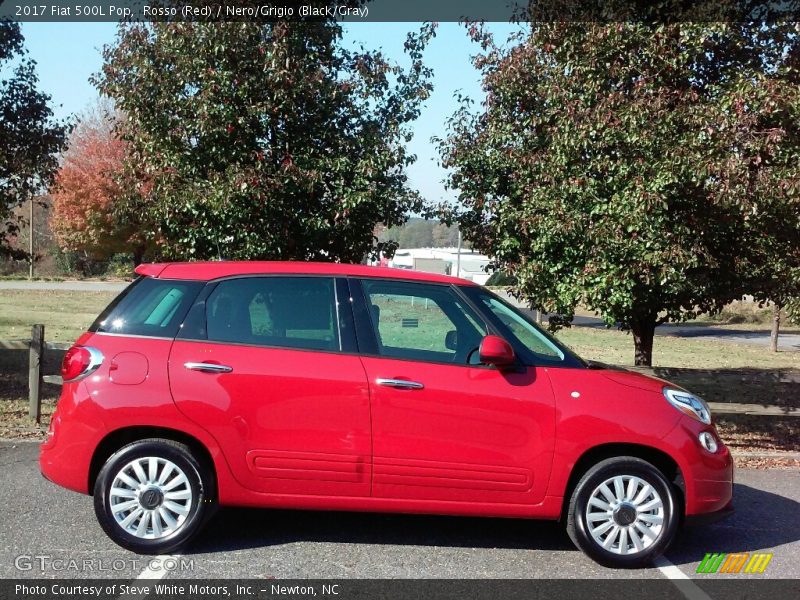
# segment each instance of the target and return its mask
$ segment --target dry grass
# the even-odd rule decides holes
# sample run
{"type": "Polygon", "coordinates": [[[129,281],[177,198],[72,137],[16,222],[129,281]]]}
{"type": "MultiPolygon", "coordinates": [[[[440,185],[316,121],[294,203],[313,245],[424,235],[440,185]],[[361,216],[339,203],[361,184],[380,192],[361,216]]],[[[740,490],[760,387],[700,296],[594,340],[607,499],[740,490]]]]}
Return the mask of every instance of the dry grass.
{"type": "Polygon", "coordinates": [[[55,408],[55,404],[53,400],[42,402],[42,412],[41,425],[37,426],[28,415],[28,404],[26,400],[0,400],[0,438],[27,439],[43,439],[47,430],[51,416],[55,408]]]}
{"type": "MultiPolygon", "coordinates": [[[[773,310],[771,306],[760,306],[754,302],[745,300],[743,301],[735,301],[723,308],[720,313],[712,316],[702,315],[698,321],[701,322],[709,322],[717,324],[755,325],[770,326],[772,322],[773,314],[773,310]]],[[[785,310],[782,315],[782,322],[787,323],[785,310]]]]}
{"type": "Polygon", "coordinates": [[[800,417],[760,417],[744,415],[718,415],[715,420],[721,437],[734,453],[738,451],[749,452],[772,452],[779,451],[800,452],[800,417]]]}

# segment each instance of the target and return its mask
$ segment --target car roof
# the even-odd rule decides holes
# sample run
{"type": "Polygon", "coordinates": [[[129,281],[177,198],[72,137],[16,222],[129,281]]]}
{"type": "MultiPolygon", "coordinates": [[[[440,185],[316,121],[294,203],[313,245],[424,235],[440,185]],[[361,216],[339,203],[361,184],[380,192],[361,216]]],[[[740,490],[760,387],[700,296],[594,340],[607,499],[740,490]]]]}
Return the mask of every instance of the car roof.
{"type": "Polygon", "coordinates": [[[477,285],[473,282],[459,278],[433,273],[403,269],[350,264],[291,261],[198,261],[196,262],[144,263],[137,266],[134,271],[140,275],[158,278],[208,281],[221,278],[245,275],[268,275],[277,274],[312,275],[351,276],[465,285],[477,285]]]}

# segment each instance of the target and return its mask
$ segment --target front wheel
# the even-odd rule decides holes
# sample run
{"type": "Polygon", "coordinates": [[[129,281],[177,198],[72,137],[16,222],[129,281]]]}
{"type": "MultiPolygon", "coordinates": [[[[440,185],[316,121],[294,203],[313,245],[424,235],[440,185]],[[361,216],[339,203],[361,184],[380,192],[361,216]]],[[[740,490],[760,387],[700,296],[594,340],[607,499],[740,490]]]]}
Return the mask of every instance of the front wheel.
{"type": "Polygon", "coordinates": [[[633,457],[617,457],[602,461],[590,469],[580,480],[571,497],[567,518],[567,532],[575,544],[598,563],[612,567],[632,568],[645,566],[665,551],[675,537],[678,521],[676,494],[672,486],[658,469],[646,461],[633,457]]]}
{"type": "Polygon", "coordinates": [[[120,546],[140,554],[166,554],[185,544],[201,528],[209,513],[214,496],[213,477],[210,470],[197,461],[187,446],[167,439],[146,439],[129,444],[111,456],[100,471],[94,489],[94,505],[97,518],[107,535],[120,546]]]}

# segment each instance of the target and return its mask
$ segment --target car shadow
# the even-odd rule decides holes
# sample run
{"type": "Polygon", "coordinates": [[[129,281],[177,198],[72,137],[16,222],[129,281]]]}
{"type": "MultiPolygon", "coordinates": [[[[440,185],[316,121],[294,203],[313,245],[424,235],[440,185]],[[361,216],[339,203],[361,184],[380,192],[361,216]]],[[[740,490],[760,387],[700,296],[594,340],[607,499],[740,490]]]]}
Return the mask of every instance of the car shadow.
{"type": "Polygon", "coordinates": [[[433,546],[445,547],[568,550],[576,550],[561,525],[557,522],[511,519],[391,514],[225,508],[218,512],[187,550],[186,554],[201,554],[286,544],[296,542],[326,542],[360,544],[433,546]]]}
{"type": "MultiPolygon", "coordinates": [[[[522,549],[577,551],[558,522],[535,520],[317,511],[273,510],[238,508],[226,508],[219,511],[185,552],[192,555],[274,546],[299,542],[330,542],[335,543],[445,547],[522,549]]],[[[686,564],[700,561],[706,552],[751,552],[775,547],[800,540],[800,523],[795,516],[800,513],[800,502],[742,484],[736,484],[734,495],[736,513],[723,522],[682,528],[668,555],[675,564],[686,564]]]]}
{"type": "Polygon", "coordinates": [[[668,553],[669,559],[676,564],[698,563],[708,552],[752,552],[771,549],[800,540],[800,521],[797,517],[800,512],[800,503],[790,498],[742,484],[734,484],[734,501],[735,513],[726,520],[710,525],[687,527],[683,529],[668,553]]]}

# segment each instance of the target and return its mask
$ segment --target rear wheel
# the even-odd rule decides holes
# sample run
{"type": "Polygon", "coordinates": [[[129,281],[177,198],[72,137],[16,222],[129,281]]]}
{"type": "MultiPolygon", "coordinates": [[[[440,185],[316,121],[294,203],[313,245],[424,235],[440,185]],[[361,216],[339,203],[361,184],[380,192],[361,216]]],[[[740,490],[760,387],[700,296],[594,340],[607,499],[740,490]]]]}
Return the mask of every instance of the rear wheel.
{"type": "Polygon", "coordinates": [[[567,519],[567,531],[574,543],[594,560],[606,566],[629,568],[645,566],[665,551],[675,537],[678,521],[676,494],[672,486],[658,469],[646,461],[633,457],[617,457],[602,461],[590,469],[580,480],[571,497],[567,519]]]}
{"type": "Polygon", "coordinates": [[[99,473],[94,490],[94,504],[97,518],[107,535],[120,546],[141,554],[162,554],[171,552],[189,541],[201,528],[210,512],[214,496],[212,472],[194,457],[187,446],[167,439],[145,439],[125,446],[109,458],[99,473]]]}

